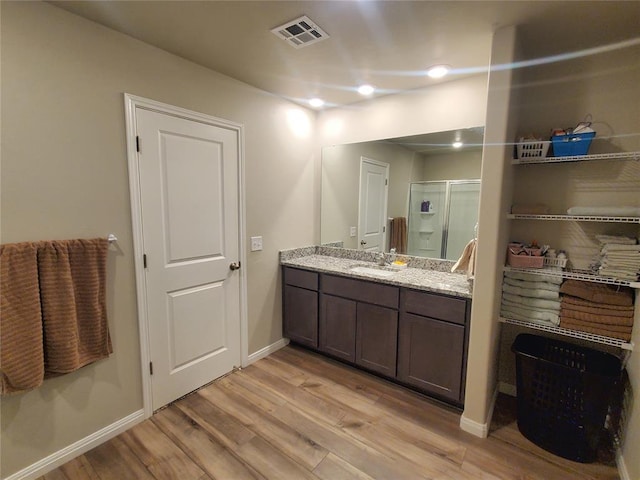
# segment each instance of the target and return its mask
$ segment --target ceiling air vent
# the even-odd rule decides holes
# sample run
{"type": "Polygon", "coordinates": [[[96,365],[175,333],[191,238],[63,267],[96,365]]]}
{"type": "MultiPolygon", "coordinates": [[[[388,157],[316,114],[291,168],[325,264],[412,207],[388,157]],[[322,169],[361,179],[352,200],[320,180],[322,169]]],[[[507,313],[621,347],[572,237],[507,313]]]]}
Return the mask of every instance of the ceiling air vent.
{"type": "Polygon", "coordinates": [[[282,39],[286,40],[289,44],[296,48],[301,48],[323,40],[330,36],[320,28],[311,20],[306,16],[301,17],[293,20],[271,30],[276,35],[282,39]]]}

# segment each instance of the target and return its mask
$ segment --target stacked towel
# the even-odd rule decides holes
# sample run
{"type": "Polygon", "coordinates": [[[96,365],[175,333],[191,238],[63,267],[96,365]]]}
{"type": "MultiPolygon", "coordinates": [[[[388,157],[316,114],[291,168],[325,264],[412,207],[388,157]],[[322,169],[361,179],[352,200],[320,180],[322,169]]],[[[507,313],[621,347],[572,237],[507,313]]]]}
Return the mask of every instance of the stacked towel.
{"type": "Polygon", "coordinates": [[[611,236],[599,235],[595,237],[600,241],[601,249],[598,257],[595,266],[599,275],[617,278],[623,280],[636,281],[640,274],[640,245],[635,244],[637,239],[620,236],[611,236]]]}
{"type": "Polygon", "coordinates": [[[521,272],[505,272],[503,283],[503,294],[501,306],[501,316],[508,318],[558,326],[560,322],[559,314],[561,305],[559,292],[562,279],[558,277],[532,274],[521,272]]]}
{"type": "Polygon", "coordinates": [[[566,280],[559,289],[562,294],[560,316],[560,327],[630,341],[634,318],[633,293],[630,288],[570,280],[566,280]]]}

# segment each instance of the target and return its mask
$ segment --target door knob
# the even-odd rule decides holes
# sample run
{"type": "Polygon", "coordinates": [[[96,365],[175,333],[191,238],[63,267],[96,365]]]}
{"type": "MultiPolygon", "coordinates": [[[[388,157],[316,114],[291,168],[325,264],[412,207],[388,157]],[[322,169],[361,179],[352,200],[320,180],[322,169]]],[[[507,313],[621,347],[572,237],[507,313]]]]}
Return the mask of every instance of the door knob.
{"type": "Polygon", "coordinates": [[[234,262],[229,265],[230,270],[233,271],[237,270],[241,268],[241,263],[239,262],[236,263],[234,262]]]}
{"type": "Polygon", "coordinates": [[[365,240],[361,240],[360,243],[360,245],[364,246],[364,244],[365,246],[367,242],[365,240]]]}

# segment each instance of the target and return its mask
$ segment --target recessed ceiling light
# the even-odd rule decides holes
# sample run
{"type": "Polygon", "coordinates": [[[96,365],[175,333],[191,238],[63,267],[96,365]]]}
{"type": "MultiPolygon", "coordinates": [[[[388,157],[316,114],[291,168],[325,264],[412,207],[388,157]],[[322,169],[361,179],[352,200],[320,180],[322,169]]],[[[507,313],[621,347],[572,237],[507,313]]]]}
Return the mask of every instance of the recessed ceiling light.
{"type": "Polygon", "coordinates": [[[372,94],[375,90],[373,86],[366,84],[365,85],[361,85],[358,89],[358,93],[364,96],[368,96],[372,94]]]}
{"type": "Polygon", "coordinates": [[[444,77],[449,72],[450,68],[449,66],[445,65],[438,65],[430,67],[427,71],[427,75],[430,77],[435,79],[444,77]]]}
{"type": "Polygon", "coordinates": [[[456,141],[452,143],[452,147],[457,149],[462,147],[463,143],[460,141],[456,141]]]}
{"type": "Polygon", "coordinates": [[[312,107],[317,108],[321,107],[324,105],[325,101],[319,98],[313,98],[309,100],[309,103],[312,107]]]}

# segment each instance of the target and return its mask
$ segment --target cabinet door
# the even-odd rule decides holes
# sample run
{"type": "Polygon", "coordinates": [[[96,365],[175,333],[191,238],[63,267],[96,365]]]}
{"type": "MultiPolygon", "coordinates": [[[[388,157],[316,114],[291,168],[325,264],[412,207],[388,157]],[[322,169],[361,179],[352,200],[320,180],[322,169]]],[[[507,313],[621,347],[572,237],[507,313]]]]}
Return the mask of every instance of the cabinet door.
{"type": "Polygon", "coordinates": [[[391,309],[363,303],[357,303],[356,349],[356,364],[389,377],[396,377],[398,312],[391,309]]]}
{"type": "Polygon", "coordinates": [[[319,349],[329,354],[351,362],[355,362],[356,324],[356,302],[352,300],[342,298],[330,295],[320,294],[319,344],[319,349]]]}
{"type": "Polygon", "coordinates": [[[398,353],[398,379],[426,391],[457,402],[461,402],[461,394],[462,372],[464,357],[464,326],[450,323],[430,318],[406,313],[402,313],[400,319],[398,353]]]}
{"type": "Polygon", "coordinates": [[[318,292],[309,290],[290,285],[284,285],[284,296],[283,309],[284,319],[283,330],[284,336],[295,342],[314,348],[318,348],[318,292]]]}

